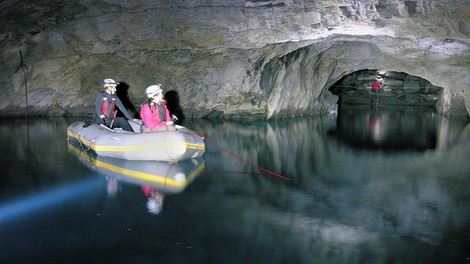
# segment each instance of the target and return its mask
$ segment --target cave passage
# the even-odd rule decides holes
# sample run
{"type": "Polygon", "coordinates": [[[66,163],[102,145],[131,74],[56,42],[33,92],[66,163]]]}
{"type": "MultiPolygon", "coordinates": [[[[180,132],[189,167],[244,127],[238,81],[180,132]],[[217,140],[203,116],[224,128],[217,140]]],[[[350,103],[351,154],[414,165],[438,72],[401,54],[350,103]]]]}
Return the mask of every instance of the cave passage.
{"type": "Polygon", "coordinates": [[[381,69],[367,69],[357,71],[347,75],[342,78],[329,88],[329,91],[339,97],[338,105],[356,105],[371,104],[372,92],[371,88],[373,80],[378,80],[381,84],[381,88],[379,94],[379,105],[416,106],[435,107],[441,92],[443,88],[435,86],[425,79],[402,72],[379,70],[381,69]]]}

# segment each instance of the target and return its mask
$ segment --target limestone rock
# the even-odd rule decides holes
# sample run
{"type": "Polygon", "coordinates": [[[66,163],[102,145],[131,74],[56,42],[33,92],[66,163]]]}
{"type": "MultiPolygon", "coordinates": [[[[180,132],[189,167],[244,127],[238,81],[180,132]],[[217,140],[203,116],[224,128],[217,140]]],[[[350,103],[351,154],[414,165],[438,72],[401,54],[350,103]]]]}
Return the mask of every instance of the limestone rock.
{"type": "MultiPolygon", "coordinates": [[[[429,82],[429,87],[440,87],[436,108],[443,114],[468,114],[470,107],[469,71],[470,51],[470,2],[466,0],[418,0],[414,1],[392,0],[339,1],[255,0],[186,1],[182,0],[144,1],[93,0],[63,1],[41,0],[2,0],[0,6],[0,84],[3,94],[0,100],[0,116],[25,115],[27,102],[30,115],[63,115],[65,110],[75,114],[90,114],[93,110],[94,96],[104,78],[112,78],[128,84],[128,96],[137,108],[144,99],[144,88],[151,84],[162,83],[165,90],[178,94],[181,109],[185,116],[243,118],[277,118],[328,111],[334,104],[334,96],[328,94],[331,87],[347,75],[364,70],[385,70],[389,72],[403,72],[429,82]],[[21,67],[19,52],[23,55],[25,67],[21,67]]],[[[419,92],[417,79],[398,80],[409,91],[419,92]]]]}

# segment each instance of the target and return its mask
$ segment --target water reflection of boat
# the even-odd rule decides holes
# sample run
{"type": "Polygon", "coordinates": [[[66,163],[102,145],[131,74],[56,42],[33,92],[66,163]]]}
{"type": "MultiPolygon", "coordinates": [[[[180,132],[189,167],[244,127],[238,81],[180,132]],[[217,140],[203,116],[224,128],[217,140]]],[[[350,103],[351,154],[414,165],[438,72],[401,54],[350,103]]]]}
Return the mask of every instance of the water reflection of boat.
{"type": "Polygon", "coordinates": [[[203,171],[205,164],[202,157],[183,161],[174,164],[160,161],[139,161],[125,160],[114,158],[99,156],[93,152],[84,150],[78,145],[68,143],[68,150],[80,159],[86,166],[108,178],[111,178],[121,182],[126,182],[137,185],[150,187],[164,193],[178,193],[184,190],[187,185],[203,171]]]}
{"type": "MultiPolygon", "coordinates": [[[[68,127],[67,131],[68,141],[75,140],[93,150],[100,156],[104,156],[129,160],[154,160],[176,162],[182,160],[200,157],[204,154],[205,148],[204,141],[201,136],[186,128],[181,126],[177,126],[177,130],[146,133],[122,131],[124,130],[111,129],[93,124],[86,124],[83,122],[75,122],[68,127]]],[[[136,124],[132,123],[131,125],[135,131],[141,130],[135,126],[136,124]]]]}

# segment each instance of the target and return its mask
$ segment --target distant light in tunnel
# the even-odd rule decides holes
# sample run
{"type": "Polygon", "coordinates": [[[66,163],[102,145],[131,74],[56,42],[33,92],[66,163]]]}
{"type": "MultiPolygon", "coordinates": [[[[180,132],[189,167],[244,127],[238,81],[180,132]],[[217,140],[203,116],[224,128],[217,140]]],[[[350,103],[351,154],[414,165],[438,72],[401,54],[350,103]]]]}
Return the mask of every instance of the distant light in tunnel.
{"type": "Polygon", "coordinates": [[[380,76],[385,76],[387,72],[386,70],[379,70],[378,73],[380,76]]]}

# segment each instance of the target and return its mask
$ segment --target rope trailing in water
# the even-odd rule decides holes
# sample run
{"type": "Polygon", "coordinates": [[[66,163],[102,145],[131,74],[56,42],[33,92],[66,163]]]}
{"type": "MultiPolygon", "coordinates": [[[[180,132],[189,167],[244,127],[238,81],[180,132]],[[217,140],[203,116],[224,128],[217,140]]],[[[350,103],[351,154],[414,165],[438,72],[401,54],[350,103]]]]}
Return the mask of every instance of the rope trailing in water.
{"type": "MultiPolygon", "coordinates": [[[[206,138],[206,137],[195,131],[188,129],[191,132],[199,136],[206,142],[226,153],[257,169],[267,173],[281,179],[296,183],[307,188],[314,189],[326,193],[330,194],[334,196],[339,199],[346,200],[355,201],[364,205],[377,209],[381,211],[387,212],[398,217],[403,216],[399,212],[390,208],[369,202],[362,199],[351,196],[347,196],[333,191],[309,185],[284,176],[269,170],[249,161],[246,159],[232,152],[210,140],[206,138]]],[[[441,229],[448,230],[466,235],[470,235],[470,233],[464,230],[457,229],[444,224],[437,223],[430,219],[426,218],[421,218],[411,215],[411,217],[430,224],[436,227],[441,229]]],[[[65,112],[68,113],[65,109],[64,109],[57,103],[54,105],[60,108],[65,112]]],[[[75,116],[73,115],[69,113],[71,116],[75,116]]]]}
{"type": "MultiPolygon", "coordinates": [[[[333,191],[322,188],[311,186],[271,171],[258,165],[251,162],[239,156],[219,145],[209,140],[205,137],[197,132],[190,130],[193,133],[201,137],[205,141],[213,146],[234,157],[246,163],[251,166],[269,174],[281,179],[289,181],[300,185],[306,188],[317,190],[321,192],[327,193],[332,195],[337,198],[342,200],[346,200],[355,201],[362,204],[381,211],[387,212],[398,217],[404,215],[399,212],[390,208],[373,203],[353,196],[349,196],[333,191]]],[[[447,225],[435,222],[431,219],[427,218],[422,218],[415,216],[411,215],[411,217],[416,219],[433,225],[438,228],[455,232],[460,233],[464,235],[470,235],[470,232],[463,230],[457,229],[447,225]]]]}
{"type": "Polygon", "coordinates": [[[272,175],[279,178],[290,181],[294,181],[293,179],[286,177],[277,173],[271,171],[262,167],[247,160],[241,157],[213,142],[209,140],[205,137],[194,131],[193,132],[193,133],[199,136],[203,139],[208,143],[228,154],[244,162],[253,167],[272,175]]]}

